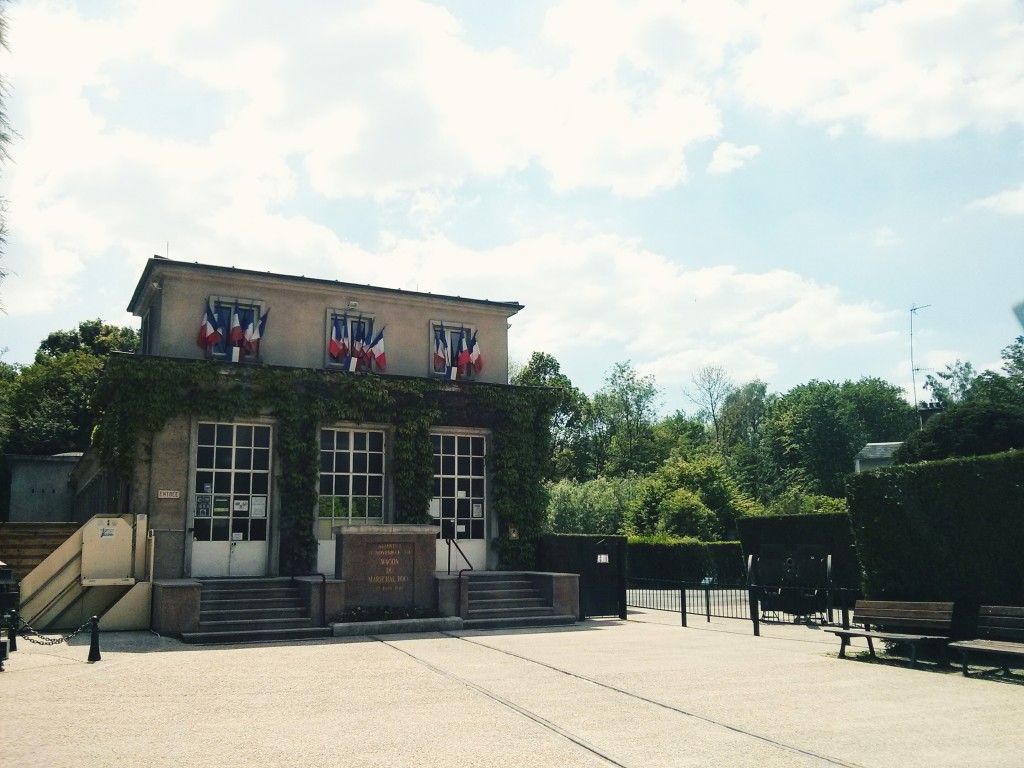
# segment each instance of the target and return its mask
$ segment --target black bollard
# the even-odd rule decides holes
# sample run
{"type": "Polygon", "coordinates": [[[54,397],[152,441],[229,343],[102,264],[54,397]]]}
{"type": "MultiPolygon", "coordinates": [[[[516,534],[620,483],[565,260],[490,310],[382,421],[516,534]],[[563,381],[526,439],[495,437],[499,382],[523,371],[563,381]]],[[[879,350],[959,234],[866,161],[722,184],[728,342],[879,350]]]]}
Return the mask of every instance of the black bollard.
{"type": "Polygon", "coordinates": [[[99,636],[98,617],[94,615],[91,619],[91,634],[90,649],[88,658],[88,662],[91,663],[101,660],[99,641],[99,636]]]}
{"type": "Polygon", "coordinates": [[[17,651],[17,644],[16,640],[18,628],[18,615],[16,611],[11,611],[8,615],[8,626],[9,652],[13,652],[17,651]]]}

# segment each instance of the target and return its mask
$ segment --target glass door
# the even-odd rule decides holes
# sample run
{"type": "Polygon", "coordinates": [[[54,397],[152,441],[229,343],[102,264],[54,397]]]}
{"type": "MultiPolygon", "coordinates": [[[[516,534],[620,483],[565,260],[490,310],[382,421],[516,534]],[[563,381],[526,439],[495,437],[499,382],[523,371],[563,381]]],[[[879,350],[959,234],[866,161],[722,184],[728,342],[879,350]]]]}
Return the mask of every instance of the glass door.
{"type": "Polygon", "coordinates": [[[261,425],[200,422],[198,429],[195,468],[192,531],[191,575],[195,577],[210,576],[262,576],[267,574],[270,503],[271,427],[261,425]]]}

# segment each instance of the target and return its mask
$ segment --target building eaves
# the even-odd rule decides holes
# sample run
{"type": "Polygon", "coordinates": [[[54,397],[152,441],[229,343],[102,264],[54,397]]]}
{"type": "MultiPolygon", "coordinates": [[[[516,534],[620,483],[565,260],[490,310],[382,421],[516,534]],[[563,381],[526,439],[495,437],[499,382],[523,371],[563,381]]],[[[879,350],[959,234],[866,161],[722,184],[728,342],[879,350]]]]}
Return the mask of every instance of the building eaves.
{"type": "Polygon", "coordinates": [[[514,315],[525,307],[517,301],[498,301],[383,287],[321,278],[291,275],[233,267],[176,261],[164,257],[154,256],[148,260],[127,308],[129,312],[135,312],[147,289],[153,281],[153,274],[158,270],[171,270],[186,273],[204,272],[221,276],[232,276],[278,280],[288,283],[312,285],[343,290],[367,291],[375,293],[413,297],[419,299],[451,301],[500,309],[506,312],[508,316],[514,315]]]}

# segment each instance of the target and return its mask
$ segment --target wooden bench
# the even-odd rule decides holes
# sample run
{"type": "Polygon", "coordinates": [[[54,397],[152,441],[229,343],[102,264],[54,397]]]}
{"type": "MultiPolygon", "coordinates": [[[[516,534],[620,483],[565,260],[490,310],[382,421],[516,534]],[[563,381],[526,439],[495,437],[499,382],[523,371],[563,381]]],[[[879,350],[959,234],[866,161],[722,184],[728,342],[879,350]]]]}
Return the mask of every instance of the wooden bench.
{"type": "Polygon", "coordinates": [[[953,610],[953,602],[907,602],[858,600],[854,606],[853,622],[864,625],[864,629],[826,629],[841,638],[839,657],[845,658],[845,651],[851,637],[861,637],[866,638],[871,656],[876,656],[872,640],[877,639],[908,644],[911,650],[910,667],[915,666],[918,644],[940,644],[943,649],[950,639],[953,610]]]}
{"type": "MultiPolygon", "coordinates": [[[[1024,607],[1006,606],[980,606],[977,630],[978,639],[952,642],[949,647],[959,650],[961,654],[963,675],[968,676],[968,656],[972,654],[1000,656],[1005,659],[1015,657],[1024,657],[1024,607]]],[[[1009,660],[1001,665],[1004,672],[1009,672],[1009,660]]]]}

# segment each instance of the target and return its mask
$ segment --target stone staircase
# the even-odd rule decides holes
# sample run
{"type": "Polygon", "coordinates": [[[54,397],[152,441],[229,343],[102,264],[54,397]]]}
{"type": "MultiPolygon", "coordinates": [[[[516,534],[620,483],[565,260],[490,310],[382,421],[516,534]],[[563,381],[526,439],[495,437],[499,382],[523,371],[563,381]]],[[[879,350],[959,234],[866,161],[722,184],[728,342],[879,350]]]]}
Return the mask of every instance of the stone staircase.
{"type": "Polygon", "coordinates": [[[199,631],[182,634],[182,642],[194,644],[237,643],[242,642],[322,638],[331,636],[332,628],[315,626],[297,588],[288,577],[280,578],[220,578],[200,579],[201,591],[199,631]]]}
{"type": "Polygon", "coordinates": [[[15,582],[19,582],[61,545],[81,527],[80,523],[9,523],[0,523],[0,561],[5,562],[12,571],[15,582]]]}
{"type": "Polygon", "coordinates": [[[550,597],[544,595],[530,574],[510,572],[480,572],[467,574],[468,598],[468,612],[464,617],[464,629],[490,629],[568,625],[576,622],[577,616],[556,613],[550,597]]]}

